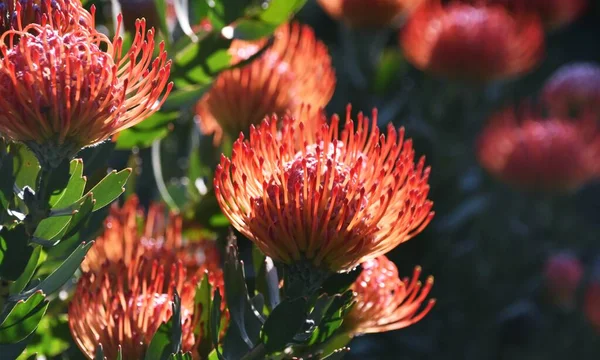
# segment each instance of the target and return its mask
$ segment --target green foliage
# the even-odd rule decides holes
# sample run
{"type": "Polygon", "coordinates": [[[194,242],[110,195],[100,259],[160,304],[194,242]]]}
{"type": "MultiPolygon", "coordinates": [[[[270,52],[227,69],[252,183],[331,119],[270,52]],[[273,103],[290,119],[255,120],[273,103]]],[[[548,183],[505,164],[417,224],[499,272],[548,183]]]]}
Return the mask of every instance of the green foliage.
{"type": "Polygon", "coordinates": [[[48,305],[45,295],[42,291],[36,291],[29,297],[23,300],[19,300],[13,304],[9,305],[9,309],[4,311],[0,316],[0,344],[13,344],[22,341],[35,331],[40,321],[46,312],[48,305]]]}
{"type": "Polygon", "coordinates": [[[179,359],[176,354],[178,354],[181,350],[182,331],[181,324],[181,300],[178,294],[175,293],[173,301],[173,312],[171,318],[166,322],[161,325],[153,337],[145,355],[145,360],[165,360],[172,359],[172,355],[176,355],[175,359],[179,359]]]}
{"type": "Polygon", "coordinates": [[[271,353],[282,350],[293,341],[294,336],[299,333],[306,320],[307,302],[305,298],[297,298],[293,299],[287,299],[278,304],[273,310],[264,324],[262,330],[261,339],[267,353],[271,353]]]}
{"type": "Polygon", "coordinates": [[[124,186],[131,172],[131,169],[125,169],[118,172],[114,170],[110,173],[101,181],[88,192],[94,195],[95,203],[93,207],[93,211],[96,211],[109,204],[117,198],[125,191],[124,186]]]}
{"type": "Polygon", "coordinates": [[[33,251],[32,247],[28,245],[27,238],[28,238],[23,225],[18,225],[13,228],[3,228],[0,232],[0,278],[13,281],[18,279],[20,275],[24,272],[26,268],[33,251]]]}

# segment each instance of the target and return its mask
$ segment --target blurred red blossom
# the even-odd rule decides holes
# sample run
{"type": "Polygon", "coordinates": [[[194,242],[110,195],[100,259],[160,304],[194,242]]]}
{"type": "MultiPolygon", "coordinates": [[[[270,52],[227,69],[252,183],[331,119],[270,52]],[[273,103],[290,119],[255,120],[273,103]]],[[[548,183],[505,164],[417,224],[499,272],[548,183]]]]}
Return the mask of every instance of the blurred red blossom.
{"type": "Polygon", "coordinates": [[[548,295],[553,303],[568,309],[575,307],[576,292],[583,278],[584,270],[582,263],[575,255],[569,252],[560,252],[551,255],[546,261],[543,272],[545,287],[548,295]]]}
{"type": "Polygon", "coordinates": [[[519,110],[508,108],[493,115],[488,124],[479,135],[477,146],[477,153],[480,164],[493,175],[510,184],[527,189],[554,192],[565,192],[577,189],[586,183],[600,177],[600,137],[597,124],[593,117],[585,116],[576,119],[557,117],[545,117],[530,109],[519,110]]]}
{"type": "Polygon", "coordinates": [[[400,17],[409,13],[425,0],[317,0],[321,6],[331,17],[344,22],[353,27],[360,27],[373,28],[389,26],[400,17]]]}
{"type": "Polygon", "coordinates": [[[544,104],[553,115],[566,117],[569,116],[577,116],[583,112],[589,111],[598,114],[600,113],[600,66],[595,63],[578,62],[565,65],[556,70],[546,82],[542,90],[542,98],[544,104]]]}
{"type": "MultiPolygon", "coordinates": [[[[216,79],[210,91],[198,102],[196,110],[201,131],[206,134],[215,134],[215,143],[220,143],[224,134],[234,139],[241,132],[247,132],[251,125],[259,124],[266,115],[276,114],[281,116],[288,112],[295,115],[303,102],[317,108],[325,106],[332,97],[336,81],[327,47],[315,37],[313,29],[295,22],[283,25],[276,30],[273,44],[254,61],[247,65],[222,72],[216,79]]],[[[254,55],[267,41],[249,42],[235,40],[232,44],[230,52],[235,62],[243,61],[254,55]]]]}
{"type": "Polygon", "coordinates": [[[432,0],[421,5],[410,18],[400,33],[400,44],[408,61],[419,69],[439,76],[476,82],[515,77],[529,71],[541,61],[544,54],[544,34],[541,22],[537,17],[524,12],[512,13],[501,6],[480,4],[474,5],[456,2],[443,5],[439,0],[432,0]]]}

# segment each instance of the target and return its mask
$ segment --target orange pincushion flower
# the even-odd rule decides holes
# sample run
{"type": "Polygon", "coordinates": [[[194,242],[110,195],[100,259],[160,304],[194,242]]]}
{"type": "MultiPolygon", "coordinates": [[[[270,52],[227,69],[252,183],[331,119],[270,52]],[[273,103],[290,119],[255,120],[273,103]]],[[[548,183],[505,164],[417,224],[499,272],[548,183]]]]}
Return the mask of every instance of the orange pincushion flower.
{"type": "MultiPolygon", "coordinates": [[[[224,288],[223,272],[220,268],[218,251],[212,240],[186,242],[181,235],[181,218],[172,214],[166,218],[163,206],[153,204],[145,215],[136,197],[130,197],[121,209],[114,205],[105,223],[105,233],[96,240],[82,264],[84,275],[79,282],[69,312],[70,326],[80,348],[91,358],[98,343],[102,343],[106,355],[111,358],[110,354],[116,353],[118,345],[122,345],[124,358],[140,358],[160,323],[168,319],[171,314],[171,303],[174,287],[182,298],[183,344],[185,352],[195,349],[203,336],[198,336],[201,308],[194,306],[194,296],[197,282],[207,273],[210,285],[222,292],[224,288]]],[[[221,307],[227,320],[224,301],[221,307]]]]}
{"type": "Polygon", "coordinates": [[[83,28],[89,31],[94,31],[94,19],[93,15],[96,9],[93,6],[91,14],[83,8],[80,0],[9,0],[0,2],[0,34],[10,29],[21,29],[29,24],[49,24],[55,29],[64,34],[65,33],[83,28]]]}
{"type": "Polygon", "coordinates": [[[0,62],[0,132],[12,140],[26,143],[38,157],[43,166],[51,167],[61,160],[77,153],[81,148],[101,142],[116,133],[140,122],[158,109],[167,96],[161,94],[170,92],[171,84],[167,84],[171,65],[161,44],[159,57],[152,59],[155,44],[153,29],[146,32],[145,21],[137,21],[136,32],[130,51],[122,53],[122,38],[116,37],[112,42],[104,35],[83,29],[63,34],[49,26],[30,24],[22,30],[11,30],[4,33],[0,47],[2,58],[0,62]]]}
{"type": "Polygon", "coordinates": [[[390,25],[401,16],[410,12],[425,0],[317,0],[322,8],[332,17],[336,19],[341,20],[353,27],[384,27],[390,25]]]}
{"type": "Polygon", "coordinates": [[[182,264],[178,262],[169,267],[163,266],[159,259],[151,259],[139,256],[126,266],[122,261],[112,264],[108,260],[104,266],[112,266],[115,271],[86,272],[78,282],[73,298],[69,306],[69,325],[75,342],[88,359],[93,359],[98,344],[102,344],[106,359],[115,359],[120,345],[124,359],[141,359],[158,327],[172,316],[172,302],[175,289],[181,298],[182,340],[183,351],[192,351],[195,342],[192,311],[194,306],[195,281],[190,281],[182,264]]]}
{"type": "Polygon", "coordinates": [[[557,305],[567,308],[572,308],[575,304],[576,296],[576,292],[584,276],[584,270],[583,265],[579,259],[573,254],[569,252],[563,252],[554,254],[547,259],[543,272],[545,285],[547,293],[551,301],[557,305]]]}
{"type": "Polygon", "coordinates": [[[249,141],[242,136],[234,143],[231,160],[223,156],[217,168],[214,181],[216,196],[223,211],[234,227],[254,242],[263,252],[274,260],[289,265],[305,264],[327,273],[350,270],[362,262],[385,253],[419,233],[430,222],[432,202],[427,199],[429,170],[422,157],[415,165],[412,141],[404,139],[404,128],[397,130],[390,124],[384,136],[376,126],[376,111],[373,112],[373,122],[359,114],[357,121],[351,121],[349,108],[344,129],[338,137],[339,117],[333,116],[329,126],[324,115],[315,119],[303,110],[298,120],[289,117],[265,119],[258,127],[251,127],[249,141]]]}
{"type": "Polygon", "coordinates": [[[600,175],[600,163],[597,159],[600,155],[600,138],[595,122],[589,118],[575,119],[566,119],[558,117],[544,118],[528,110],[518,114],[514,109],[506,109],[493,116],[489,123],[479,136],[478,143],[478,158],[482,166],[491,173],[505,182],[528,189],[561,192],[575,189],[600,175]]]}
{"type": "Polygon", "coordinates": [[[546,82],[542,91],[542,96],[544,103],[553,115],[567,117],[565,116],[576,115],[586,111],[600,112],[600,66],[594,63],[572,63],[560,67],[546,82]]]}
{"type": "Polygon", "coordinates": [[[564,26],[572,22],[584,13],[588,5],[588,0],[507,0],[487,0],[493,3],[497,3],[516,10],[520,9],[530,11],[539,15],[546,27],[554,29],[564,26]]]}
{"type": "MultiPolygon", "coordinates": [[[[214,241],[210,239],[203,239],[196,241],[190,241],[182,238],[182,218],[171,213],[167,218],[163,205],[152,204],[146,215],[140,206],[137,197],[130,197],[121,209],[113,205],[105,222],[105,232],[97,238],[94,245],[89,251],[82,265],[82,270],[86,272],[114,272],[112,268],[107,268],[105,263],[107,259],[113,266],[122,261],[127,267],[139,256],[151,259],[159,259],[166,268],[177,262],[181,261],[190,276],[201,278],[206,270],[211,274],[215,274],[217,278],[222,278],[222,271],[220,267],[220,257],[214,241]],[[140,230],[140,221],[143,226],[140,230]]],[[[222,279],[216,282],[221,283],[222,279]]]]}
{"type": "Polygon", "coordinates": [[[344,320],[344,329],[354,336],[366,333],[376,333],[396,330],[407,327],[421,320],[431,310],[435,303],[435,299],[430,299],[424,307],[422,306],[433,285],[433,277],[428,277],[424,288],[419,280],[421,272],[420,266],[415,268],[412,279],[400,279],[397,268],[385,255],[362,263],[362,271],[351,287],[354,292],[354,298],[356,302],[344,320]]]}
{"type": "Polygon", "coordinates": [[[524,13],[511,14],[501,6],[472,5],[454,2],[443,6],[439,0],[434,0],[424,4],[411,16],[400,35],[400,44],[408,61],[421,70],[442,76],[473,81],[486,81],[517,76],[531,70],[542,58],[544,51],[544,34],[542,24],[535,16],[524,13]]]}
{"type": "MultiPolygon", "coordinates": [[[[323,43],[317,40],[313,31],[309,26],[296,23],[282,25],[276,30],[274,44],[257,59],[244,67],[225,71],[218,76],[211,89],[199,102],[196,109],[198,116],[200,129],[206,134],[215,134],[215,142],[219,143],[224,133],[234,138],[241,132],[247,132],[252,124],[259,124],[264,117],[273,113],[282,115],[289,111],[296,113],[302,103],[310,104],[316,108],[325,106],[333,95],[336,80],[327,48],[323,43]]],[[[252,56],[265,42],[251,43],[239,41],[234,41],[230,50],[234,59],[238,61],[252,56]]]]}

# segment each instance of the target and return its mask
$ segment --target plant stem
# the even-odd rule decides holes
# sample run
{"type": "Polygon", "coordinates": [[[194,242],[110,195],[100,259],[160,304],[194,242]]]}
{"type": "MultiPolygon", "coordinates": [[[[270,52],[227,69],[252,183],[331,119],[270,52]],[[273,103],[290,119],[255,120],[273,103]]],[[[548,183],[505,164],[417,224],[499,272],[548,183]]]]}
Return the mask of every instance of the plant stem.
{"type": "Polygon", "coordinates": [[[241,360],[253,360],[264,359],[266,355],[266,350],[264,344],[260,343],[260,344],[256,345],[251,351],[244,356],[243,356],[241,360]]]}

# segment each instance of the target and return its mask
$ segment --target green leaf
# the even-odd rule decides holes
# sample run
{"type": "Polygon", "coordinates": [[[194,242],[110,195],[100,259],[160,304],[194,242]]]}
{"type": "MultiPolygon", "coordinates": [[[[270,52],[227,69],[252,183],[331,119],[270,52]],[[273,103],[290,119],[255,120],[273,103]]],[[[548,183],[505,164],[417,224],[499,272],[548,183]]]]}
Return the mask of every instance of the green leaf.
{"type": "Polygon", "coordinates": [[[267,353],[271,353],[282,350],[291,342],[296,334],[302,329],[307,317],[306,311],[307,305],[307,300],[301,297],[300,298],[288,299],[281,302],[271,313],[264,325],[262,330],[262,334],[261,338],[265,346],[267,353]]]}
{"type": "Polygon", "coordinates": [[[26,268],[33,251],[32,247],[28,245],[28,238],[24,226],[21,224],[11,229],[4,227],[0,232],[0,278],[6,280],[15,281],[22,275],[26,268]]]}
{"type": "Polygon", "coordinates": [[[17,343],[11,344],[0,344],[0,354],[2,354],[3,358],[10,359],[17,359],[24,351],[28,345],[32,335],[21,341],[17,343]]]}
{"type": "Polygon", "coordinates": [[[22,291],[27,285],[31,279],[38,265],[38,261],[40,260],[40,255],[42,251],[42,246],[34,246],[33,251],[22,274],[10,285],[10,294],[16,294],[22,291]]]}
{"type": "Polygon", "coordinates": [[[287,21],[297,12],[304,6],[307,0],[272,0],[268,3],[268,7],[259,16],[260,20],[271,24],[275,24],[279,25],[287,21]]]}
{"type": "Polygon", "coordinates": [[[15,149],[14,166],[15,182],[18,187],[22,189],[26,186],[28,186],[33,189],[36,187],[36,182],[40,166],[36,157],[27,147],[21,144],[11,145],[11,153],[13,145],[15,149]]]}
{"type": "MultiPolygon", "coordinates": [[[[198,350],[200,354],[201,358],[205,358],[212,349],[213,348],[211,338],[211,325],[212,303],[211,294],[212,296],[212,287],[209,282],[208,275],[206,273],[202,280],[198,285],[195,293],[194,302],[194,309],[200,309],[200,320],[198,326],[194,330],[195,337],[200,337],[199,346],[198,350]]],[[[195,314],[193,315],[197,316],[199,315],[195,314]]]]}
{"type": "Polygon", "coordinates": [[[167,22],[168,5],[166,0],[154,0],[155,8],[159,18],[159,22],[160,30],[163,34],[163,38],[165,41],[165,45],[169,51],[170,41],[169,43],[170,37],[169,30],[167,22]]]}
{"type": "Polygon", "coordinates": [[[83,161],[80,159],[75,159],[70,162],[70,167],[69,171],[70,177],[66,186],[61,192],[51,197],[50,204],[53,208],[59,208],[66,207],[74,203],[82,197],[86,184],[86,180],[83,176],[83,161]]]}
{"type": "MultiPolygon", "coordinates": [[[[67,216],[53,216],[46,218],[39,223],[33,235],[33,242],[39,242],[44,245],[48,245],[53,246],[65,233],[71,220],[71,215],[67,216]]],[[[77,203],[76,205],[77,209],[79,207],[77,203]]]]}
{"type": "Polygon", "coordinates": [[[355,281],[361,273],[362,269],[360,267],[358,268],[346,273],[336,273],[330,276],[324,283],[321,289],[321,293],[329,294],[331,295],[344,293],[355,281]]]}
{"type": "Polygon", "coordinates": [[[278,24],[273,24],[264,22],[259,20],[247,19],[243,19],[236,23],[234,28],[233,37],[237,39],[249,41],[250,40],[257,40],[267,36],[273,33],[278,26],[278,24]]]}
{"type": "Polygon", "coordinates": [[[225,291],[226,300],[230,314],[230,324],[224,340],[224,349],[226,358],[237,358],[252,348],[260,340],[260,330],[264,321],[261,315],[254,307],[249,297],[244,275],[243,264],[239,259],[236,244],[230,243],[227,247],[227,252],[224,269],[225,291]]]}
{"type": "Polygon", "coordinates": [[[173,314],[167,322],[163,322],[153,337],[147,350],[146,349],[145,360],[165,360],[170,358],[170,354],[177,353],[181,350],[181,338],[182,334],[181,323],[181,305],[179,296],[175,293],[173,304],[173,314]]]}
{"type": "Polygon", "coordinates": [[[37,291],[41,291],[45,294],[52,294],[65,284],[73,275],[78,268],[85,257],[85,256],[93,244],[93,242],[83,243],[56,269],[52,273],[33,288],[17,295],[11,295],[9,298],[10,301],[16,301],[24,299],[30,296],[37,291]]]}
{"type": "Polygon", "coordinates": [[[69,327],[67,314],[57,313],[62,312],[65,304],[58,301],[53,301],[50,304],[46,314],[40,322],[35,332],[32,334],[30,343],[27,346],[26,354],[30,355],[35,353],[42,354],[48,358],[54,359],[58,357],[70,347],[72,342],[72,336],[69,327]]]}
{"type": "Polygon", "coordinates": [[[110,173],[95,186],[90,191],[93,195],[96,201],[93,208],[94,212],[108,205],[117,198],[125,191],[124,186],[131,173],[131,169],[125,169],[118,172],[114,170],[110,173]]]}
{"type": "Polygon", "coordinates": [[[105,360],[103,349],[103,348],[102,344],[98,344],[95,355],[94,360],[105,360]]]}
{"type": "Polygon", "coordinates": [[[344,347],[335,350],[328,355],[325,356],[321,359],[326,360],[339,360],[343,359],[346,354],[350,351],[350,347],[344,347]]]}
{"type": "Polygon", "coordinates": [[[140,148],[145,148],[150,147],[155,140],[164,138],[170,131],[170,123],[179,117],[179,111],[172,111],[170,112],[157,112],[136,126],[120,132],[117,138],[117,142],[116,149],[122,150],[127,149],[131,149],[135,147],[140,148]]]}
{"type": "Polygon", "coordinates": [[[162,109],[165,111],[172,110],[178,110],[185,107],[190,106],[196,103],[207,90],[209,89],[210,85],[205,83],[205,84],[192,85],[172,91],[167,99],[163,105],[162,109]]]}
{"type": "Polygon", "coordinates": [[[318,317],[322,317],[319,315],[311,314],[310,318],[315,318],[315,322],[318,326],[312,335],[309,343],[310,345],[321,343],[329,339],[342,324],[345,317],[350,310],[353,304],[353,295],[351,290],[349,290],[344,293],[333,296],[333,301],[329,304],[320,321],[318,321],[318,317]]]}
{"type": "Polygon", "coordinates": [[[172,353],[169,357],[169,360],[191,360],[193,359],[192,354],[191,352],[185,352],[187,353],[180,352],[179,353],[173,354],[172,353]]]}
{"type": "Polygon", "coordinates": [[[48,306],[48,302],[42,292],[40,291],[34,293],[24,301],[22,300],[15,303],[6,316],[4,316],[0,325],[0,343],[5,344],[9,344],[16,343],[26,338],[35,331],[40,321],[44,315],[48,306]]]}
{"type": "Polygon", "coordinates": [[[216,356],[219,360],[223,360],[225,358],[221,355],[222,351],[219,345],[219,336],[221,331],[220,327],[221,323],[221,296],[218,288],[214,293],[210,317],[210,331],[212,342],[214,349],[208,357],[211,358],[211,354],[216,354],[216,356]]]}
{"type": "Polygon", "coordinates": [[[110,140],[105,141],[91,147],[88,147],[82,150],[78,153],[78,157],[80,157],[85,165],[84,168],[84,176],[91,176],[101,168],[105,168],[108,161],[114,150],[116,144],[110,140]]]}
{"type": "Polygon", "coordinates": [[[46,201],[52,205],[52,197],[56,200],[61,197],[69,182],[70,178],[70,165],[69,160],[65,159],[57,166],[50,170],[42,170],[38,175],[38,184],[45,188],[36,189],[36,192],[43,195],[43,201],[46,201]]]}
{"type": "Polygon", "coordinates": [[[8,209],[13,200],[14,196],[14,188],[15,178],[13,174],[14,163],[12,154],[6,154],[1,158],[0,167],[0,174],[2,174],[0,177],[0,210],[4,209],[8,209]]]}

